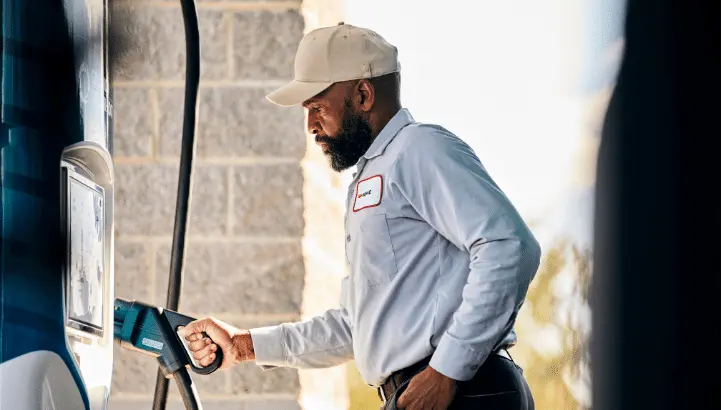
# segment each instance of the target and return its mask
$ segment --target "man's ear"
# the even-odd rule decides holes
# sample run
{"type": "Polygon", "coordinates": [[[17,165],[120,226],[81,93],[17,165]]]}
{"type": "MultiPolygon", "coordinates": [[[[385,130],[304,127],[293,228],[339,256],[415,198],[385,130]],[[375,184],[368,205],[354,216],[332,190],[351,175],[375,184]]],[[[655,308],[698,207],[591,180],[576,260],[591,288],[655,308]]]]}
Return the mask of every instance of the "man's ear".
{"type": "Polygon", "coordinates": [[[374,104],[375,96],[375,91],[374,87],[370,81],[365,79],[359,81],[356,85],[354,90],[355,96],[355,101],[361,111],[365,112],[369,112],[372,108],[374,104]]]}

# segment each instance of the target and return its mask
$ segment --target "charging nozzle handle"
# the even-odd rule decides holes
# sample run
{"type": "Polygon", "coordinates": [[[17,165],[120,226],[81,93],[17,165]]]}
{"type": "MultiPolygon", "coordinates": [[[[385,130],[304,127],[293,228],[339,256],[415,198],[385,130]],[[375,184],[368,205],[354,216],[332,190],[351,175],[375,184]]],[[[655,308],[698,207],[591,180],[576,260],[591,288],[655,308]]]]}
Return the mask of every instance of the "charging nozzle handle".
{"type": "Polygon", "coordinates": [[[218,348],[215,359],[209,366],[199,366],[193,357],[183,333],[181,329],[196,319],[173,311],[153,306],[139,301],[117,298],[114,303],[114,339],[123,347],[149,354],[158,358],[160,367],[160,371],[165,379],[188,365],[196,373],[202,375],[208,375],[219,369],[223,360],[223,352],[218,348]]]}
{"type": "MultiPolygon", "coordinates": [[[[223,353],[221,349],[217,349],[215,353],[215,359],[209,366],[198,366],[190,351],[187,346],[188,344],[183,335],[180,329],[196,319],[192,318],[173,311],[165,310],[164,315],[171,328],[176,334],[178,342],[184,347],[186,359],[188,360],[189,367],[196,373],[202,375],[208,375],[220,368],[223,360],[223,353]]],[[[203,333],[204,337],[208,337],[207,333],[203,333]]]]}

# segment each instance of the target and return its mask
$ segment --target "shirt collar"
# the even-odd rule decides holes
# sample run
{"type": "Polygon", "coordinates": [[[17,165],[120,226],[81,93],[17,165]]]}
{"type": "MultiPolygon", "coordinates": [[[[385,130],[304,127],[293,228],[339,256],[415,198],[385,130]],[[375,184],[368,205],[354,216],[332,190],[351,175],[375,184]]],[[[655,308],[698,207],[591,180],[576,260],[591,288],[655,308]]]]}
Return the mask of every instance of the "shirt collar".
{"type": "Polygon", "coordinates": [[[387,146],[391,142],[401,129],[414,121],[412,116],[407,109],[401,108],[389,121],[374,140],[372,144],[363,156],[368,160],[373,158],[382,154],[387,146]]]}

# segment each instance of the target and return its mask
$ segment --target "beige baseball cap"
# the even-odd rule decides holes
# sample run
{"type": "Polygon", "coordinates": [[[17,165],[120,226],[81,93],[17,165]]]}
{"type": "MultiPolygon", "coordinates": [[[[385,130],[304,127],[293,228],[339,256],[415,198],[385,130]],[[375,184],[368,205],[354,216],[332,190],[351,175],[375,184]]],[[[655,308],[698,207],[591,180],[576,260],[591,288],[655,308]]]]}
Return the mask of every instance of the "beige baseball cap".
{"type": "Polygon", "coordinates": [[[267,95],[268,100],[278,105],[287,107],[299,104],[320,93],[336,82],[376,77],[400,71],[397,48],[389,43],[378,34],[371,30],[342,23],[335,26],[315,29],[304,36],[299,45],[294,61],[294,80],[267,95]]]}

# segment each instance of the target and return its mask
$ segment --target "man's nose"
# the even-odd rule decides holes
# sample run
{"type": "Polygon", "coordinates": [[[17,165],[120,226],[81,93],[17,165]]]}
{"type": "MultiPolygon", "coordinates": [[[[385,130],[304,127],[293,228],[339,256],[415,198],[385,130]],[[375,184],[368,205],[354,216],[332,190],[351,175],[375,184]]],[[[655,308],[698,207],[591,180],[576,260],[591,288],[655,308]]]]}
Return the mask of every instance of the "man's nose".
{"type": "Polygon", "coordinates": [[[316,136],[320,131],[319,123],[314,116],[313,112],[308,112],[307,119],[307,125],[308,133],[311,135],[316,136]]]}

